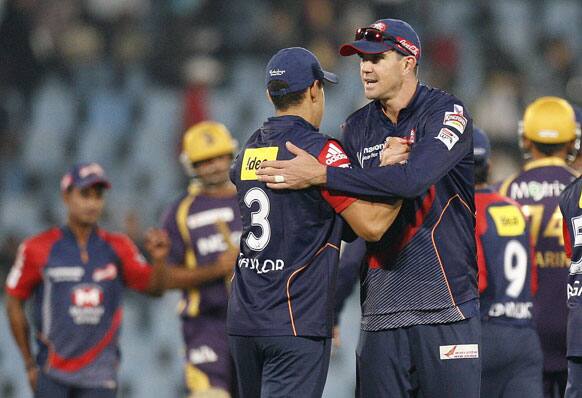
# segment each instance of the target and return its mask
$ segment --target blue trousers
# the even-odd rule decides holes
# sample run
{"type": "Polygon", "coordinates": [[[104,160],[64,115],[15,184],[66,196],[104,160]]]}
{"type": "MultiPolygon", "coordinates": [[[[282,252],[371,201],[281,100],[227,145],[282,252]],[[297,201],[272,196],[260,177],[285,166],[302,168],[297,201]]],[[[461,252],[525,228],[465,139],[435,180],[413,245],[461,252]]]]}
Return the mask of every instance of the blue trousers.
{"type": "Polygon", "coordinates": [[[537,332],[531,328],[521,328],[505,325],[496,324],[492,322],[482,322],[482,386],[481,393],[483,397],[494,398],[543,398],[543,384],[542,380],[543,364],[543,356],[537,332]]]}
{"type": "Polygon", "coordinates": [[[480,321],[477,317],[448,324],[420,325],[374,332],[361,331],[357,352],[357,395],[362,398],[480,398],[480,386],[481,364],[479,349],[480,341],[480,321]]]}
{"type": "Polygon", "coordinates": [[[116,398],[117,389],[99,388],[91,388],[77,387],[63,384],[47,376],[44,372],[40,371],[37,383],[37,387],[33,397],[38,398],[116,398]]]}
{"type": "Polygon", "coordinates": [[[331,345],[331,338],[313,338],[294,336],[255,337],[239,336],[229,336],[229,343],[235,366],[239,394],[239,398],[289,398],[293,397],[310,398],[321,398],[324,388],[329,364],[331,345]]]}
{"type": "Polygon", "coordinates": [[[568,359],[568,378],[566,390],[565,394],[565,398],[582,398],[582,357],[576,357],[568,359]]]}

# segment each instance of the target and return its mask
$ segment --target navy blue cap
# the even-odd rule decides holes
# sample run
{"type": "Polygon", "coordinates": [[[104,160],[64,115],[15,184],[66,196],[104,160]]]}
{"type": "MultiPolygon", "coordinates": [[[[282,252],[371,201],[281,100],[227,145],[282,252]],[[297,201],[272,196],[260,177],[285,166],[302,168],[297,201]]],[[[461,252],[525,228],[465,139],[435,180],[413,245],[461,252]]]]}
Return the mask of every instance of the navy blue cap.
{"type": "Polygon", "coordinates": [[[273,91],[269,91],[270,96],[279,96],[301,91],[309,87],[316,80],[325,80],[332,83],[337,83],[338,79],[335,74],[323,70],[316,56],[307,49],[299,47],[292,47],[283,49],[276,53],[269,61],[266,68],[266,77],[265,84],[276,80],[286,82],[289,88],[273,91]]]}
{"type": "Polygon", "coordinates": [[[481,163],[486,162],[489,158],[491,153],[491,149],[489,140],[485,132],[481,128],[473,127],[473,135],[474,157],[475,163],[481,163]]]}
{"type": "Polygon", "coordinates": [[[61,179],[61,190],[66,191],[72,187],[76,187],[81,189],[96,185],[101,185],[108,189],[112,186],[105,175],[104,169],[97,163],[93,162],[91,163],[80,163],[72,167],[61,179]]]}
{"type": "Polygon", "coordinates": [[[414,56],[418,62],[421,56],[421,46],[419,37],[412,27],[407,22],[397,19],[381,19],[367,27],[381,32],[384,40],[380,41],[373,41],[362,38],[351,43],[345,44],[340,47],[340,55],[345,56],[353,55],[357,53],[370,54],[378,54],[386,52],[390,50],[395,50],[402,54],[414,56]]]}

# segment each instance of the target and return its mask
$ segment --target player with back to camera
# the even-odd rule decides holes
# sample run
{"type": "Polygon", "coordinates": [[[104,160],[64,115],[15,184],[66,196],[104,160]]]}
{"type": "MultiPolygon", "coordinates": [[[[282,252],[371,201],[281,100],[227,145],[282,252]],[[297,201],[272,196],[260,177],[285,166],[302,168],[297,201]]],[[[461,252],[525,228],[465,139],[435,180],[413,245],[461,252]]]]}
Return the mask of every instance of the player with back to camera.
{"type": "Polygon", "coordinates": [[[577,176],[577,172],[569,167],[566,162],[573,159],[579,148],[580,142],[580,128],[576,122],[573,108],[566,100],[556,97],[540,97],[527,106],[519,130],[519,143],[527,161],[520,172],[504,180],[500,187],[499,192],[520,204],[524,212],[531,220],[531,231],[535,249],[539,287],[534,303],[534,314],[544,356],[544,394],[546,398],[562,397],[565,391],[567,376],[566,341],[567,308],[564,302],[566,295],[566,286],[564,282],[568,277],[569,262],[565,254],[562,230],[562,217],[558,205],[558,198],[563,189],[577,176]]]}
{"type": "MultiPolygon", "coordinates": [[[[329,167],[346,168],[351,163],[338,142],[318,133],[325,106],[324,82],[337,83],[337,76],[323,70],[316,57],[306,49],[295,47],[281,50],[272,57],[266,68],[266,83],[268,95],[274,106],[276,115],[268,119],[248,140],[235,160],[231,173],[231,179],[237,187],[243,226],[239,257],[234,276],[227,317],[227,330],[241,397],[320,397],[324,387],[329,363],[334,307],[334,290],[340,243],[344,226],[338,214],[345,219],[357,234],[369,240],[378,240],[395,218],[401,203],[373,203],[314,188],[297,191],[276,191],[269,189],[257,179],[256,170],[264,160],[289,159],[292,155],[284,145],[289,140],[294,140],[329,167]]],[[[406,147],[395,144],[393,161],[403,161],[407,157],[406,147]]]]}
{"type": "Polygon", "coordinates": [[[537,271],[530,233],[530,223],[523,214],[518,203],[501,195],[488,184],[491,150],[488,138],[482,130],[474,127],[475,183],[476,187],[475,198],[477,219],[476,226],[476,235],[479,276],[480,304],[482,328],[482,396],[492,398],[543,398],[542,377],[542,352],[533,317],[533,298],[537,290],[537,271]]]}

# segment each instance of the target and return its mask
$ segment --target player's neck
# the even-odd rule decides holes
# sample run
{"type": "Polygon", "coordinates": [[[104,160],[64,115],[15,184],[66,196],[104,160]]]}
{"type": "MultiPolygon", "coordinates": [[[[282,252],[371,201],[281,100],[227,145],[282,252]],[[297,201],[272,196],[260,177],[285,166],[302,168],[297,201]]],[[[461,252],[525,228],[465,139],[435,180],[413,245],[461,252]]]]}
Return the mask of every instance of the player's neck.
{"type": "Polygon", "coordinates": [[[95,227],[95,224],[90,224],[80,223],[73,220],[69,219],[67,224],[69,228],[75,237],[79,245],[83,247],[86,247],[90,236],[95,227]]]}
{"type": "Polygon", "coordinates": [[[206,196],[215,197],[230,197],[236,195],[236,187],[229,181],[227,181],[222,184],[214,185],[207,185],[203,186],[202,191],[206,196]]]}
{"type": "Polygon", "coordinates": [[[396,124],[398,120],[398,116],[400,111],[408,106],[415,94],[418,84],[418,80],[414,79],[409,79],[404,82],[401,88],[395,96],[391,98],[383,100],[380,100],[383,110],[384,114],[392,121],[392,123],[396,124]]]}
{"type": "Polygon", "coordinates": [[[314,113],[311,108],[304,106],[300,105],[298,106],[291,107],[284,111],[276,110],[276,116],[297,116],[302,118],[309,123],[319,129],[319,125],[320,121],[316,117],[314,113]]]}

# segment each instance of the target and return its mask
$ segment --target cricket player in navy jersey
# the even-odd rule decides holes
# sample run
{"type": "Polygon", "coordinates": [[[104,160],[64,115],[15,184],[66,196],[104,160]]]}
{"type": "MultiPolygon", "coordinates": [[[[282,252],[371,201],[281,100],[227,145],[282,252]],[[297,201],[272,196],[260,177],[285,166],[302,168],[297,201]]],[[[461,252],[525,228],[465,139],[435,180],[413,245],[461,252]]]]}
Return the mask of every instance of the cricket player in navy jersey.
{"type": "Polygon", "coordinates": [[[229,169],[237,146],[226,126],[213,121],[204,121],[193,126],[184,134],[181,159],[188,175],[194,177],[186,193],[171,205],[165,215],[164,226],[171,240],[169,263],[183,267],[190,271],[190,278],[185,278],[177,287],[183,289],[183,297],[179,305],[185,349],[185,380],[192,397],[230,397],[232,378],[231,362],[226,332],[226,314],[228,299],[227,284],[231,277],[238,254],[239,242],[242,227],[235,186],[229,181],[229,169]]]}
{"type": "Polygon", "coordinates": [[[329,167],[348,168],[349,161],[340,144],[317,131],[323,116],[325,101],[323,82],[337,83],[337,76],[323,70],[316,57],[304,48],[295,47],[281,50],[272,57],[266,68],[266,81],[268,96],[274,105],[276,116],[269,118],[248,140],[236,158],[231,171],[231,180],[236,184],[243,224],[239,258],[235,270],[227,317],[227,329],[241,397],[321,397],[328,369],[334,309],[334,290],[343,225],[339,213],[357,234],[368,240],[378,240],[395,218],[401,203],[373,203],[338,195],[330,191],[313,188],[300,191],[273,191],[257,180],[256,171],[262,161],[292,158],[285,146],[286,141],[293,140],[329,167]]]}
{"type": "Polygon", "coordinates": [[[28,378],[35,397],[42,398],[61,398],[115,397],[117,388],[117,374],[120,360],[118,340],[122,317],[122,292],[125,286],[147,294],[160,294],[164,288],[165,260],[169,250],[169,239],[163,230],[150,230],[146,238],[146,247],[154,265],[148,265],[132,241],[124,235],[106,231],[96,226],[105,204],[104,192],[110,185],[101,166],[95,163],[83,163],[72,168],[63,178],[61,184],[63,199],[68,211],[67,225],[53,228],[27,239],[20,245],[17,257],[6,281],[7,311],[13,335],[24,361],[28,378]],[[38,350],[35,360],[29,343],[29,325],[23,305],[30,299],[33,305],[34,329],[38,350]]]}
{"type": "Polygon", "coordinates": [[[566,255],[571,260],[567,285],[567,304],[568,310],[567,333],[567,349],[568,369],[567,384],[565,394],[565,398],[582,398],[582,392],[582,274],[582,181],[580,177],[566,187],[560,196],[559,201],[560,210],[563,216],[563,232],[566,255]]]}
{"type": "Polygon", "coordinates": [[[542,377],[543,358],[540,344],[533,320],[533,297],[537,289],[537,274],[530,234],[530,225],[516,202],[501,195],[488,185],[490,147],[488,138],[482,130],[474,127],[475,188],[475,198],[477,219],[476,228],[476,235],[479,275],[480,305],[482,328],[482,383],[481,396],[491,398],[543,398],[542,377]]]}
{"type": "Polygon", "coordinates": [[[403,199],[402,207],[394,223],[380,241],[367,244],[367,269],[362,278],[362,323],[357,355],[359,392],[361,397],[407,397],[415,394],[425,397],[478,397],[480,386],[480,328],[476,263],[472,120],[464,104],[452,95],[419,83],[417,73],[421,52],[420,40],[411,26],[402,20],[384,19],[356,31],[355,42],[341,46],[340,54],[346,56],[357,54],[360,58],[360,74],[366,97],[372,101],[348,117],[343,127],[343,143],[353,168],[326,167],[294,142],[287,147],[296,157],[289,161],[271,161],[262,163],[258,175],[271,189],[302,189],[312,185],[320,185],[355,196],[383,199],[403,199]],[[405,139],[410,145],[409,159],[405,162],[379,168],[382,149],[405,139]]]}
{"type": "Polygon", "coordinates": [[[563,189],[577,176],[577,172],[566,165],[566,161],[578,152],[580,135],[579,125],[576,124],[574,110],[567,101],[556,97],[543,97],[536,100],[526,108],[519,132],[520,144],[528,160],[520,172],[506,179],[500,186],[500,193],[520,203],[524,212],[531,220],[532,230],[538,274],[539,287],[534,304],[534,314],[544,356],[544,393],[547,398],[562,397],[565,390],[567,375],[566,342],[567,311],[564,301],[569,263],[564,251],[564,244],[562,232],[562,216],[558,207],[558,198],[563,189]]]}

